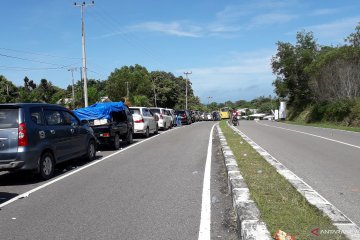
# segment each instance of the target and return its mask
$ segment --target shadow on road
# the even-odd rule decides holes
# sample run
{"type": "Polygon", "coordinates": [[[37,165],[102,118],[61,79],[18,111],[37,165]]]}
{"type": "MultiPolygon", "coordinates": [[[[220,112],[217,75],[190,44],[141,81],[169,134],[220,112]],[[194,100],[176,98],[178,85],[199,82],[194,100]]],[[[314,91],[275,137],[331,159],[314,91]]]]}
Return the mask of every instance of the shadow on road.
{"type": "Polygon", "coordinates": [[[18,196],[18,194],[5,192],[0,192],[0,204],[5,202],[17,196],[18,196]]]}

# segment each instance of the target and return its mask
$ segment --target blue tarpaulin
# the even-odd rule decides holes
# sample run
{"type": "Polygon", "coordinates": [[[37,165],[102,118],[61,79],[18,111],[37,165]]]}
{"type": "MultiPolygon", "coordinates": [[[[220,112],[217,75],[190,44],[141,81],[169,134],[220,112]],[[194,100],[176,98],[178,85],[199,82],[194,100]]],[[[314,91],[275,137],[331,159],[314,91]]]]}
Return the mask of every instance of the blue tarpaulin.
{"type": "Polygon", "coordinates": [[[125,109],[125,106],[123,102],[105,102],[103,103],[97,103],[92,105],[88,107],[77,109],[73,111],[76,116],[81,120],[89,120],[102,119],[106,119],[110,120],[110,113],[113,112],[117,112],[121,111],[125,109]]]}

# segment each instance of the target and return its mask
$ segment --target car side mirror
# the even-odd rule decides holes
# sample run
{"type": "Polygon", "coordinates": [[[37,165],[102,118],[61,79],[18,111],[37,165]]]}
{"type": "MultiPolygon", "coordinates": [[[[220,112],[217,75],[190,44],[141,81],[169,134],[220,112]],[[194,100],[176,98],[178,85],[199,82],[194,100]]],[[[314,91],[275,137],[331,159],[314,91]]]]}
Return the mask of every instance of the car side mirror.
{"type": "Polygon", "coordinates": [[[81,125],[88,125],[89,123],[89,121],[87,120],[81,120],[81,125]]]}

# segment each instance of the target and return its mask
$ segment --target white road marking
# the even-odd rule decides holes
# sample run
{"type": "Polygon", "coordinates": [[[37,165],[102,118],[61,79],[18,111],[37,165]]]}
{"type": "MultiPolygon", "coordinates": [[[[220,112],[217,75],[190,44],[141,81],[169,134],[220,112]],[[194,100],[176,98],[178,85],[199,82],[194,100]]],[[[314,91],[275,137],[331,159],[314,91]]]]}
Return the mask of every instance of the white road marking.
{"type": "Polygon", "coordinates": [[[286,128],[275,126],[270,125],[257,122],[257,124],[270,127],[281,129],[285,130],[299,133],[311,136],[320,138],[326,140],[342,144],[352,147],[360,149],[360,146],[359,146],[344,142],[329,138],[320,136],[318,135],[313,134],[300,131],[286,128]]]}
{"type": "Polygon", "coordinates": [[[212,142],[213,130],[216,124],[214,124],[210,132],[208,147],[207,151],[207,155],[204,174],[203,188],[202,197],[201,220],[200,221],[199,235],[198,240],[210,240],[211,220],[211,206],[210,202],[211,202],[210,188],[211,170],[212,148],[212,142]]]}
{"type": "Polygon", "coordinates": [[[72,175],[92,166],[102,162],[103,161],[109,158],[138,145],[152,139],[180,128],[173,128],[172,130],[168,130],[159,134],[143,140],[127,147],[125,149],[119,150],[105,157],[98,160],[93,161],[90,163],[84,166],[65,174],[46,183],[26,192],[15,197],[1,204],[0,205],[0,209],[7,205],[8,205],[20,199],[22,199],[37,191],[42,189],[59,181],[72,175]]]}

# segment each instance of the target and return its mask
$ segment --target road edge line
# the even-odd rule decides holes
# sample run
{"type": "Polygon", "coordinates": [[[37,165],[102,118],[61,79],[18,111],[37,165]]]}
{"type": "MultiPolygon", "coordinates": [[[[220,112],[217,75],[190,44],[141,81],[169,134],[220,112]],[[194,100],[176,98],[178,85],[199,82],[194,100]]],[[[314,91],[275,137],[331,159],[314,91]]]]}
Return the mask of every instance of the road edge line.
{"type": "Polygon", "coordinates": [[[356,240],[360,239],[360,227],[356,225],[356,224],[337,208],[327,200],[303,180],[285,166],[274,157],[261,147],[239,129],[227,123],[229,127],[243,138],[246,142],[250,144],[252,148],[260,154],[269,164],[275,168],[277,172],[293,185],[293,186],[309,203],[317,208],[327,216],[330,218],[334,226],[335,226],[347,237],[351,240],[356,240]]]}
{"type": "Polygon", "coordinates": [[[242,176],[240,171],[235,157],[232,151],[228,145],[225,137],[219,125],[217,125],[218,136],[220,140],[221,145],[222,153],[224,157],[224,162],[226,167],[228,179],[228,184],[229,190],[232,196],[234,210],[235,210],[237,222],[237,230],[240,235],[240,239],[255,239],[268,240],[273,239],[270,234],[265,223],[260,220],[260,212],[257,207],[255,202],[250,198],[250,193],[249,189],[242,176]]]}
{"type": "Polygon", "coordinates": [[[210,194],[211,186],[211,171],[212,151],[213,131],[216,124],[214,124],[211,129],[209,139],[207,151],[207,155],[206,160],[204,173],[203,186],[202,197],[201,212],[200,225],[199,229],[198,240],[210,240],[211,232],[211,192],[210,194]]]}

